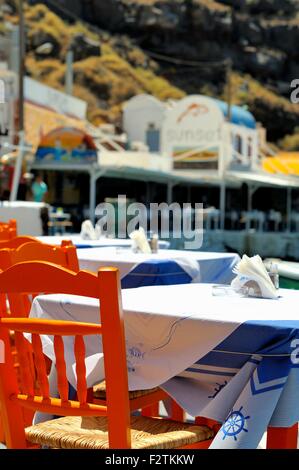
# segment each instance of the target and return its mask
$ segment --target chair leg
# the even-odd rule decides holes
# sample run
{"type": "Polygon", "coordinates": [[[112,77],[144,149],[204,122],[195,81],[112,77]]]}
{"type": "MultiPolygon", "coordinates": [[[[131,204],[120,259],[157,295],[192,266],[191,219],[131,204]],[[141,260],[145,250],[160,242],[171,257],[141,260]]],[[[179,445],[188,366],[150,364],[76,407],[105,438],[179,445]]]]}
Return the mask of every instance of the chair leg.
{"type": "Polygon", "coordinates": [[[298,429],[298,422],[293,426],[288,428],[268,427],[267,434],[267,449],[297,449],[298,429]]]}
{"type": "Polygon", "coordinates": [[[171,419],[175,421],[182,422],[184,422],[185,418],[185,413],[183,409],[173,400],[171,400],[171,419]]]}
{"type": "Polygon", "coordinates": [[[34,417],[34,411],[30,409],[23,408],[23,414],[25,427],[33,426],[32,425],[34,417]]]}
{"type": "Polygon", "coordinates": [[[4,443],[3,444],[5,443],[5,438],[3,426],[1,418],[1,415],[0,418],[0,443],[4,443]]]}

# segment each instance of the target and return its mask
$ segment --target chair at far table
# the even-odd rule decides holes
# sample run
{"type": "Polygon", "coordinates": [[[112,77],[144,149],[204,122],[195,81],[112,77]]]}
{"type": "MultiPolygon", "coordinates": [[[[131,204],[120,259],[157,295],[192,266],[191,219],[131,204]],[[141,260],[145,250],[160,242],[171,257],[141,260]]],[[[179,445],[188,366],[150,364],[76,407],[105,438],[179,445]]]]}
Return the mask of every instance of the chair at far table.
{"type": "Polygon", "coordinates": [[[130,415],[123,313],[122,312],[119,274],[117,268],[102,268],[97,275],[83,271],[76,273],[46,262],[16,264],[0,274],[0,293],[25,294],[36,292],[60,293],[91,297],[100,300],[101,310],[99,314],[101,325],[76,322],[23,318],[0,318],[0,339],[4,345],[6,353],[6,361],[0,364],[0,399],[7,446],[11,448],[28,448],[30,444],[58,448],[121,449],[134,448],[138,449],[205,448],[209,446],[214,433],[207,426],[198,426],[161,419],[130,415]],[[84,335],[102,335],[107,402],[105,406],[89,403],[86,376],[84,335]],[[51,397],[42,346],[41,335],[53,336],[59,398],[51,397]],[[63,336],[74,336],[74,351],[76,362],[77,388],[77,400],[68,400],[68,384],[64,351],[63,336]],[[64,417],[23,429],[24,425],[21,409],[24,407],[64,417]],[[21,386],[19,387],[10,347],[9,330],[15,331],[17,348],[22,370],[21,386]],[[35,364],[39,393],[35,393],[36,382],[28,365],[24,333],[32,334],[32,360],[35,364]]]}
{"type": "Polygon", "coordinates": [[[17,225],[16,220],[13,219],[6,223],[4,222],[0,222],[0,241],[6,241],[15,238],[17,235],[17,225]]]}
{"type": "MultiPolygon", "coordinates": [[[[46,245],[33,238],[27,237],[31,241],[27,241],[14,249],[12,248],[0,249],[0,269],[5,270],[17,263],[32,261],[47,261],[69,269],[75,272],[79,272],[79,265],[76,248],[71,241],[62,241],[61,246],[46,245]]],[[[31,306],[31,300],[28,296],[12,295],[8,296],[10,311],[10,315],[19,317],[22,316],[26,317],[29,315],[31,306]]],[[[3,301],[1,303],[3,306],[3,301]]]]}

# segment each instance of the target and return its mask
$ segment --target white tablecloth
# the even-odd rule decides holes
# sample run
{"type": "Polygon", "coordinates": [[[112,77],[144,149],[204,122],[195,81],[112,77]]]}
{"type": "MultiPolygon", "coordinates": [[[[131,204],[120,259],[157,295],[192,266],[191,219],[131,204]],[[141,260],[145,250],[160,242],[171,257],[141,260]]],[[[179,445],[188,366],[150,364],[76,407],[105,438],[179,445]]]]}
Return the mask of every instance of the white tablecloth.
{"type": "MultiPolygon", "coordinates": [[[[162,385],[190,414],[206,416],[224,422],[213,443],[213,448],[253,448],[257,446],[267,426],[290,426],[299,420],[298,392],[299,388],[299,367],[291,363],[290,356],[293,340],[299,337],[299,319],[297,310],[299,291],[281,290],[279,300],[271,300],[233,297],[212,297],[211,285],[189,284],[189,285],[148,287],[122,291],[126,336],[127,358],[130,390],[144,389],[162,385]]],[[[100,321],[97,300],[63,295],[39,296],[34,300],[30,316],[34,317],[70,320],[96,323],[100,321]]],[[[89,337],[86,341],[86,362],[89,385],[102,379],[104,374],[100,340],[96,337],[89,337]]],[[[68,379],[76,387],[72,338],[65,338],[65,345],[68,379]]],[[[53,359],[52,337],[43,337],[44,352],[53,359]]]]}
{"type": "Polygon", "coordinates": [[[131,250],[109,249],[93,248],[95,249],[79,249],[78,256],[81,269],[97,272],[100,267],[107,266],[116,266],[119,270],[122,279],[138,265],[145,262],[150,259],[153,260],[181,260],[181,264],[185,259],[185,265],[198,263],[200,268],[200,276],[201,282],[210,283],[230,283],[234,276],[232,272],[233,268],[240,259],[239,255],[232,253],[193,252],[192,251],[172,250],[159,251],[159,253],[150,255],[138,254],[131,252],[131,250]]]}
{"type": "MultiPolygon", "coordinates": [[[[121,239],[105,238],[101,238],[97,240],[86,240],[82,238],[79,234],[65,234],[61,236],[42,236],[37,238],[41,241],[47,244],[60,245],[62,240],[70,240],[74,243],[78,249],[83,248],[106,247],[121,247],[130,249],[132,245],[132,241],[129,239],[121,239]]],[[[160,240],[159,243],[159,249],[168,249],[170,244],[166,241],[160,240]]]]}

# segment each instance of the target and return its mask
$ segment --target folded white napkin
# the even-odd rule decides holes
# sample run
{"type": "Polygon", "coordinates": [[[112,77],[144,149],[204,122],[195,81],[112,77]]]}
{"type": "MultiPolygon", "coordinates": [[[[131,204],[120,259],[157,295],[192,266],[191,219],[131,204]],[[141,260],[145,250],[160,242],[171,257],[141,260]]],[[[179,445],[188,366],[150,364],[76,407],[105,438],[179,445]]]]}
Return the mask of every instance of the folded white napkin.
{"type": "Polygon", "coordinates": [[[92,220],[84,220],[81,226],[81,231],[80,235],[82,239],[87,240],[94,240],[98,239],[98,236],[94,227],[91,221],[92,220]]]}
{"type": "Polygon", "coordinates": [[[266,269],[260,256],[258,255],[251,257],[244,255],[233,271],[238,276],[231,282],[231,286],[238,292],[242,287],[249,287],[249,296],[274,299],[278,298],[278,292],[273,283],[266,269]]]}
{"type": "Polygon", "coordinates": [[[132,232],[129,236],[137,248],[140,252],[145,254],[149,254],[151,253],[151,249],[147,239],[146,236],[144,229],[141,226],[139,229],[132,232]]]}
{"type": "Polygon", "coordinates": [[[105,236],[106,235],[102,232],[102,228],[100,222],[98,221],[95,226],[95,234],[97,239],[99,239],[105,236]]]}

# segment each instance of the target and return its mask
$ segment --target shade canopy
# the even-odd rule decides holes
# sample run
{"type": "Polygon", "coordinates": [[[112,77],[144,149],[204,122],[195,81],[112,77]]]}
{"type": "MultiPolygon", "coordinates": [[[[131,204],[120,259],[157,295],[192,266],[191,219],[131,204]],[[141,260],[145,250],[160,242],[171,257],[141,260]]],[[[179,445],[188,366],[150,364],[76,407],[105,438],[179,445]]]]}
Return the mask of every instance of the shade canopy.
{"type": "MultiPolygon", "coordinates": [[[[256,122],[254,116],[246,109],[240,106],[235,105],[231,105],[231,117],[230,122],[237,125],[242,125],[248,128],[255,129],[256,127],[256,122]]],[[[226,118],[228,114],[228,104],[225,102],[220,100],[214,99],[213,100],[217,105],[224,115],[226,118]]]]}

